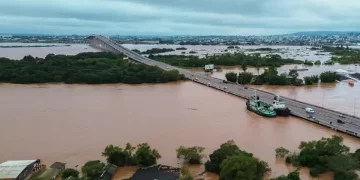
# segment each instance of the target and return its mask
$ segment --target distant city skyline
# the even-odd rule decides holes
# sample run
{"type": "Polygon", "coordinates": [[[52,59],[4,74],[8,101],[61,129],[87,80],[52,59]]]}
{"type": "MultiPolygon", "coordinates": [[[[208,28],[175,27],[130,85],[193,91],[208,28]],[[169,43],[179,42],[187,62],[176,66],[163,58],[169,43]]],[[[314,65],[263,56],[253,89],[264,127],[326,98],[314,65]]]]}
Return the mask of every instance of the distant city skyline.
{"type": "Polygon", "coordinates": [[[206,4],[199,0],[179,0],[175,1],[163,0],[78,0],[74,1],[68,0],[12,0],[0,2],[0,34],[49,34],[66,35],[77,34],[81,35],[92,34],[119,35],[166,35],[270,35],[290,34],[298,32],[319,31],[360,31],[359,13],[360,5],[357,0],[346,0],[346,2],[335,0],[245,0],[206,0],[206,4]]]}

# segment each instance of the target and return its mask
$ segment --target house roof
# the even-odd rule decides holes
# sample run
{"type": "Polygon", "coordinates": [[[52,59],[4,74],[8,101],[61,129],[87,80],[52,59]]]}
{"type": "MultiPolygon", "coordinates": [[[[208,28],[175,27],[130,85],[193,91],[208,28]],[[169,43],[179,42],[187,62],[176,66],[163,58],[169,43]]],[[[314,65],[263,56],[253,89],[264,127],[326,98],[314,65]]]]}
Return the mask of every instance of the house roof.
{"type": "Polygon", "coordinates": [[[53,163],[50,167],[50,168],[62,170],[65,169],[66,165],[66,163],[58,162],[53,163]]]}
{"type": "Polygon", "coordinates": [[[3,163],[0,164],[0,179],[13,178],[14,178],[18,177],[21,172],[28,166],[37,161],[39,160],[19,160],[17,161],[7,161],[3,163]]]}
{"type": "Polygon", "coordinates": [[[161,170],[163,169],[161,165],[157,165],[155,166],[148,167],[146,168],[142,168],[138,169],[135,173],[130,179],[131,180],[155,180],[153,179],[160,180],[176,180],[179,178],[179,174],[176,172],[171,172],[171,169],[165,170],[161,170]]]}
{"type": "Polygon", "coordinates": [[[111,180],[115,173],[117,169],[117,166],[110,164],[108,165],[107,165],[105,169],[99,178],[99,180],[111,180]]]}

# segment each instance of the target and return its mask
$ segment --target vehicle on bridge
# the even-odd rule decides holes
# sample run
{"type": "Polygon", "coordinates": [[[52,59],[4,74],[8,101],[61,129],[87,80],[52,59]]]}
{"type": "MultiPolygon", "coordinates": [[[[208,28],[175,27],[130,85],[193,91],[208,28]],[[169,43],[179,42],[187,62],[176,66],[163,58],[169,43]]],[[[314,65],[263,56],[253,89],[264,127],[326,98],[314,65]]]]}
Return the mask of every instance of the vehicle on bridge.
{"type": "Polygon", "coordinates": [[[259,96],[256,95],[256,92],[255,95],[252,96],[247,100],[246,105],[248,110],[253,112],[259,115],[266,117],[276,117],[276,113],[272,107],[265,103],[261,101],[260,100],[259,96]]]}
{"type": "Polygon", "coordinates": [[[339,119],[337,119],[337,122],[341,124],[345,124],[345,122],[339,119]]]}
{"type": "Polygon", "coordinates": [[[316,112],[311,108],[309,107],[306,107],[305,110],[306,112],[312,114],[316,112]]]}

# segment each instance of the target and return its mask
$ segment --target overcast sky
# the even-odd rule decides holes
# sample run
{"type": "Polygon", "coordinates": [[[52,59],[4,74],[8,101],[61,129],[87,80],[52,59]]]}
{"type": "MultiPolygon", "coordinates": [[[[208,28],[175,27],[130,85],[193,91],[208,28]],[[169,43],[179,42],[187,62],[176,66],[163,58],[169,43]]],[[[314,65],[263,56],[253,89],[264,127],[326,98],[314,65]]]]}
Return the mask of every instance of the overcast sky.
{"type": "Polygon", "coordinates": [[[360,30],[360,0],[0,0],[0,33],[24,33],[69,34],[144,35],[263,35],[289,33],[303,31],[325,30],[330,31],[353,31],[360,30]]]}

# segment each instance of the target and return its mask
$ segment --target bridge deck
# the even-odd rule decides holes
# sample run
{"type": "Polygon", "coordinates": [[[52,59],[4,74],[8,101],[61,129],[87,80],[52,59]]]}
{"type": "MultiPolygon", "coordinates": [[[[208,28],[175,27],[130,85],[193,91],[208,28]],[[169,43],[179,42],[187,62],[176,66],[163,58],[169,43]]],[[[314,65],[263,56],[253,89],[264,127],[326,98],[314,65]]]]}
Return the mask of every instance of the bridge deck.
{"type": "MultiPolygon", "coordinates": [[[[121,53],[138,62],[148,65],[155,65],[165,70],[177,70],[187,78],[193,81],[207,86],[233,95],[244,98],[248,98],[249,96],[253,95],[255,89],[251,88],[245,88],[245,86],[231,83],[229,84],[224,84],[223,80],[207,76],[194,72],[176,67],[171,66],[167,64],[150,59],[134,52],[122,46],[103,36],[95,36],[92,41],[98,41],[95,43],[91,43],[92,46],[95,46],[103,50],[121,53]]],[[[283,97],[283,99],[286,104],[291,110],[292,115],[330,128],[336,130],[346,133],[353,136],[360,137],[360,118],[322,107],[292,99],[283,97]],[[309,115],[306,113],[305,108],[310,106],[315,112],[316,120],[309,119],[309,115]],[[345,122],[345,124],[337,123],[338,118],[345,122]],[[340,117],[341,114],[345,117],[340,117]]],[[[257,93],[261,100],[271,104],[274,96],[274,94],[264,91],[256,89],[257,93]]]]}

